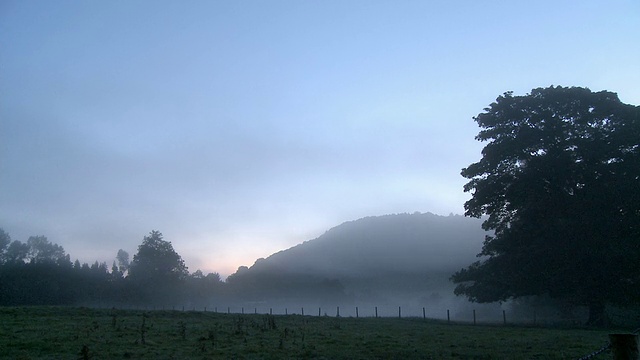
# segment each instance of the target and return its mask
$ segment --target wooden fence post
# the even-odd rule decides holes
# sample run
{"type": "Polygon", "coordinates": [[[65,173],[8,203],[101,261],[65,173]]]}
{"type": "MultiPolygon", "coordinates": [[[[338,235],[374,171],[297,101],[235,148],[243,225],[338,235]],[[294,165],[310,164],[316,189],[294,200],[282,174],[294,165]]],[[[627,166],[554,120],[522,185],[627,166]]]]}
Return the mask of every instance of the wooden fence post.
{"type": "Polygon", "coordinates": [[[450,311],[451,310],[447,309],[447,322],[450,323],[450,311]]]}
{"type": "Polygon", "coordinates": [[[337,309],[337,313],[336,317],[340,317],[340,310],[339,312],[340,309],[338,305],[337,309]]]}
{"type": "Polygon", "coordinates": [[[476,311],[474,308],[473,313],[473,324],[476,325],[476,311]]]}
{"type": "Polygon", "coordinates": [[[401,308],[399,305],[398,312],[398,317],[401,318],[401,308]]]}
{"type": "Polygon", "coordinates": [[[359,313],[357,305],[356,307],[356,318],[360,317],[359,316],[359,313]]]}
{"type": "Polygon", "coordinates": [[[503,324],[505,325],[507,324],[506,319],[506,314],[505,310],[502,311],[503,315],[503,324]]]}
{"type": "Polygon", "coordinates": [[[318,311],[318,315],[320,318],[321,314],[321,307],[319,307],[318,311]]]}
{"type": "Polygon", "coordinates": [[[423,312],[423,319],[426,319],[426,316],[425,307],[422,308],[423,312]]]}
{"type": "Polygon", "coordinates": [[[378,308],[376,305],[375,310],[375,317],[378,318],[378,308]]]}
{"type": "Polygon", "coordinates": [[[636,360],[640,359],[639,354],[638,339],[638,335],[632,334],[609,334],[609,337],[614,357],[615,360],[636,360]]]}

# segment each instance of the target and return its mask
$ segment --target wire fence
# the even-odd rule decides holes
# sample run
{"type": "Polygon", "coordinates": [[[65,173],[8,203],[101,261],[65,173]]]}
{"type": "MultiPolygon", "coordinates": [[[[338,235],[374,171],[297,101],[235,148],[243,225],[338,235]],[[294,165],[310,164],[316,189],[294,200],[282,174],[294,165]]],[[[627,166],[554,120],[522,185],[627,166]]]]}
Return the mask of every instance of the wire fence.
{"type": "Polygon", "coordinates": [[[581,318],[563,318],[543,313],[539,313],[534,310],[525,315],[521,313],[513,314],[504,309],[500,310],[454,309],[411,306],[272,306],[262,304],[259,306],[243,305],[220,305],[202,306],[176,305],[168,306],[148,305],[144,306],[138,305],[130,305],[112,306],[102,305],[96,307],[129,310],[160,311],[183,311],[246,315],[255,314],[316,316],[333,317],[368,318],[421,318],[427,320],[437,320],[449,323],[480,325],[512,325],[555,326],[561,325],[578,326],[585,321],[581,318]]]}

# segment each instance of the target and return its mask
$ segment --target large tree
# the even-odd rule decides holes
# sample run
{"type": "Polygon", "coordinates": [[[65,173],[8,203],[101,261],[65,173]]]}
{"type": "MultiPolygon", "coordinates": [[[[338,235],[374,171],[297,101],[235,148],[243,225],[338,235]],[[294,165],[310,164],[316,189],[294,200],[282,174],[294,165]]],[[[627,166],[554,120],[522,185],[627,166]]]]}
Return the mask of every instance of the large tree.
{"type": "Polygon", "coordinates": [[[159,302],[173,300],[177,287],[183,283],[189,275],[188,270],[182,258],[174,249],[171,242],[165,241],[162,234],[158,231],[153,230],[149,234],[143,238],[143,242],[138,248],[138,252],[134,256],[128,270],[128,278],[134,282],[139,286],[139,290],[143,292],[143,297],[150,297],[159,302]]]}
{"type": "Polygon", "coordinates": [[[482,129],[475,139],[488,143],[482,151],[482,159],[462,170],[462,176],[470,180],[463,189],[473,195],[465,204],[465,215],[475,217],[487,216],[483,228],[494,232],[486,238],[478,261],[454,274],[452,279],[457,285],[455,292],[477,302],[490,302],[531,295],[545,295],[589,307],[589,323],[605,321],[605,305],[610,304],[628,304],[638,300],[640,293],[640,122],[640,107],[622,103],[616,94],[608,91],[594,92],[584,88],[553,87],[533,89],[526,96],[515,96],[510,92],[505,93],[474,119],[482,129]]]}

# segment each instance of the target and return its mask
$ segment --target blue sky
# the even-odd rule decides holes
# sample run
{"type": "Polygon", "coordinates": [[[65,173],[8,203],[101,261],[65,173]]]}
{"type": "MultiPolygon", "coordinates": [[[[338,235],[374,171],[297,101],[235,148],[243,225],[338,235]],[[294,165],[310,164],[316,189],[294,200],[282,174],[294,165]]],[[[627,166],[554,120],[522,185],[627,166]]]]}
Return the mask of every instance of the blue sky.
{"type": "Polygon", "coordinates": [[[633,0],[593,1],[188,1],[4,1],[0,3],[0,226],[16,240],[26,241],[29,235],[43,235],[64,247],[74,260],[112,262],[120,247],[133,255],[146,233],[159,229],[183,257],[191,270],[217,271],[226,276],[236,268],[319,235],[342,222],[366,216],[406,212],[463,213],[462,168],[479,159],[482,145],[473,139],[479,130],[472,119],[505,90],[523,94],[538,86],[561,85],[615,91],[625,103],[640,104],[640,2],[633,0]]]}

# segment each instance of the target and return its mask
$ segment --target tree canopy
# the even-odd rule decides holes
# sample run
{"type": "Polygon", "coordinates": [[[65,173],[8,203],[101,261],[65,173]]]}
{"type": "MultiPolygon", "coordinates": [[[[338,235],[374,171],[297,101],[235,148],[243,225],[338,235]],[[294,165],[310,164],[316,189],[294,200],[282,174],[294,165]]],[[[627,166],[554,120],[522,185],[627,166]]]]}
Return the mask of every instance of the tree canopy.
{"type": "Polygon", "coordinates": [[[149,234],[143,238],[143,242],[138,248],[138,253],[134,255],[133,259],[129,266],[129,276],[135,280],[142,280],[151,284],[159,284],[185,280],[189,274],[184,262],[180,255],[174,249],[171,242],[163,240],[163,235],[158,231],[153,230],[149,234]]]}
{"type": "Polygon", "coordinates": [[[9,234],[5,232],[1,227],[0,229],[0,254],[3,254],[11,242],[11,238],[9,234]]]}
{"type": "Polygon", "coordinates": [[[486,238],[478,261],[454,274],[451,279],[457,284],[455,292],[477,302],[490,302],[530,295],[543,295],[589,306],[591,323],[602,321],[606,304],[635,302],[640,296],[640,207],[640,107],[622,103],[616,94],[608,91],[593,92],[584,88],[553,87],[533,89],[526,96],[515,96],[510,92],[505,93],[474,119],[482,129],[475,139],[488,143],[482,151],[482,159],[463,169],[461,175],[470,180],[463,189],[473,195],[465,204],[466,215],[476,217],[487,216],[482,226],[494,234],[486,238]]]}
{"type": "Polygon", "coordinates": [[[129,256],[128,252],[122,249],[119,249],[117,254],[116,257],[118,263],[119,271],[122,273],[126,273],[124,272],[128,271],[130,265],[129,256]]]}
{"type": "Polygon", "coordinates": [[[65,254],[65,251],[63,247],[57,244],[49,242],[46,236],[31,236],[27,241],[27,245],[29,248],[28,257],[31,262],[36,263],[50,262],[62,265],[72,265],[69,256],[65,254]]]}

